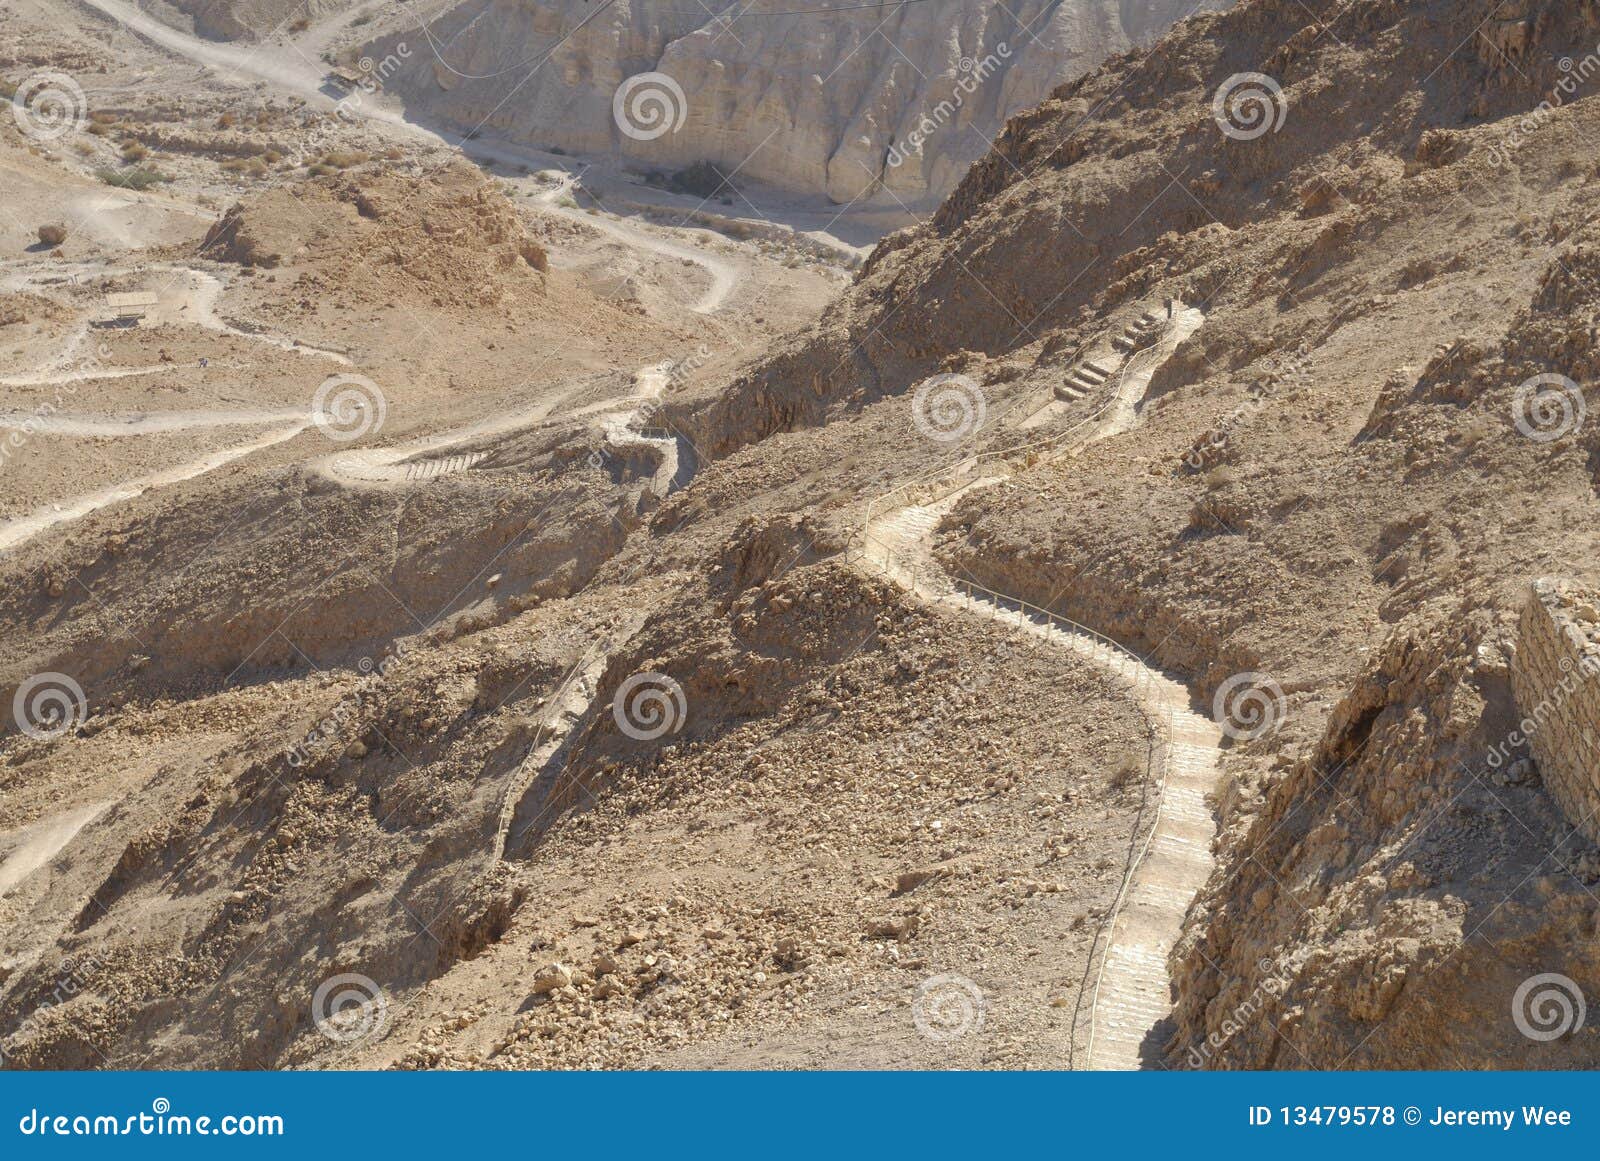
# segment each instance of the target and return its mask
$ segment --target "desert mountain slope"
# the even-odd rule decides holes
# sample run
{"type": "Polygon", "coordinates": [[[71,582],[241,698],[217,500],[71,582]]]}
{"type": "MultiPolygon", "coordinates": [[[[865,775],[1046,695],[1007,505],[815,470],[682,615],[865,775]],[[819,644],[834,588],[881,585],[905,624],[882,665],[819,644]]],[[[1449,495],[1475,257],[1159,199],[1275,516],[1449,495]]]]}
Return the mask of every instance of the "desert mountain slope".
{"type": "MultiPolygon", "coordinates": [[[[1,850],[33,865],[1,894],[0,1007],[7,1056],[30,1066],[1078,1065],[1120,898],[1158,801],[1210,836],[1170,920],[1173,955],[1132,1009],[1151,1019],[1136,1054],[1147,1067],[1594,1066],[1593,1031],[1534,1036],[1519,1005],[1531,980],[1596,992],[1592,745],[1578,711],[1600,715],[1593,683],[1549,693],[1549,671],[1592,675],[1600,574],[1596,503],[1600,197],[1594,190],[1600,7],[1540,0],[1245,0],[1055,90],[1007,128],[928,222],[889,238],[821,319],[756,354],[778,313],[802,323],[817,280],[746,251],[730,293],[701,297],[710,266],[647,247],[653,295],[606,296],[590,228],[433,165],[385,182],[354,172],[264,190],[161,259],[225,283],[218,351],[288,332],[328,348],[226,370],[253,406],[279,405],[349,358],[393,388],[392,427],[333,449],[306,430],[259,457],[100,509],[0,556],[0,612],[9,630],[0,704],[42,670],[81,679],[85,717],[59,736],[0,739],[1,850]],[[1165,803],[1161,732],[1127,672],[1065,647],[1025,601],[1119,640],[1183,683],[1225,737],[1216,794],[1165,803]],[[926,990],[953,980],[960,1036],[928,1037],[926,990]],[[331,1029],[318,997],[355,979],[368,991],[331,1029]],[[882,526],[918,547],[914,565],[873,564],[882,526]],[[1250,75],[1262,121],[1214,100],[1250,75]],[[73,971],[90,982],[39,1016],[41,998],[73,971]],[[628,717],[647,678],[660,730],[628,717]],[[549,354],[562,359],[520,382],[513,369],[549,354]]],[[[175,355],[160,391],[215,390],[177,308],[107,352],[115,367],[175,355]]],[[[16,348],[44,345],[88,312],[80,287],[30,265],[16,348]]],[[[143,399],[114,378],[106,399],[143,399]]]]}
{"type": "Polygon", "coordinates": [[[1597,428],[1581,399],[1594,374],[1594,142],[1600,134],[1594,5],[1376,2],[1306,6],[1262,0],[1185,23],[1149,52],[1121,58],[1017,118],[930,222],[886,240],[856,286],[816,328],[680,419],[708,445],[739,458],[739,442],[855,423],[937,371],[958,372],[987,403],[979,445],[1019,444],[1053,430],[1015,422],[1081,406],[1051,402],[1139,306],[1176,298],[1207,317],[1151,382],[1132,431],[1018,476],[1004,499],[977,492],[945,521],[942,553],[949,569],[1118,635],[1189,677],[1204,708],[1252,674],[1273,728],[1230,749],[1217,868],[1174,961],[1179,1021],[1146,1042],[1148,1061],[1279,1067],[1565,1065],[1596,1062],[1590,1035],[1531,1041],[1510,1017],[1519,981],[1554,971],[1593,993],[1600,979],[1588,954],[1592,841],[1542,788],[1525,744],[1514,777],[1485,759],[1533,706],[1515,701],[1507,674],[1531,580],[1548,573],[1595,582],[1597,428]],[[1283,86],[1261,133],[1226,133],[1214,116],[1213,95],[1245,71],[1283,86]]]}

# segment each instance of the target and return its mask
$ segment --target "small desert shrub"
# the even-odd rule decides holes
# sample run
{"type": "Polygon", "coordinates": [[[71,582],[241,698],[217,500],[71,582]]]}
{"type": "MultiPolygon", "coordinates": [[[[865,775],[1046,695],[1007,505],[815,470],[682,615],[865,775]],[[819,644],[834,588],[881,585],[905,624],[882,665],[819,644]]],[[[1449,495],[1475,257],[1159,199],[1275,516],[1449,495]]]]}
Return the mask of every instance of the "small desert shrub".
{"type": "Polygon", "coordinates": [[[96,177],[105,184],[119,188],[141,191],[170,180],[168,176],[152,169],[142,167],[122,171],[107,169],[96,170],[96,177]]]}
{"type": "Polygon", "coordinates": [[[520,255],[529,266],[542,272],[548,270],[548,258],[544,249],[531,239],[523,239],[518,245],[520,255]]]}
{"type": "Polygon", "coordinates": [[[319,165],[330,167],[335,171],[344,169],[370,161],[370,155],[362,152],[346,151],[333,151],[324,154],[318,161],[319,165]]]}
{"type": "Polygon", "coordinates": [[[233,158],[222,163],[221,168],[226,172],[254,177],[264,176],[267,172],[267,164],[261,157],[233,158]]]}
{"type": "Polygon", "coordinates": [[[1399,289],[1407,289],[1425,283],[1439,272],[1438,266],[1431,259],[1421,258],[1413,258],[1404,265],[1400,272],[1398,285],[1399,289]]]}
{"type": "Polygon", "coordinates": [[[1303,213],[1309,216],[1316,216],[1329,212],[1341,199],[1341,194],[1327,179],[1317,176],[1304,184],[1297,190],[1303,213]]]}
{"type": "Polygon", "coordinates": [[[1429,167],[1437,167],[1450,164],[1461,156],[1463,139],[1460,135],[1443,129],[1428,129],[1422,135],[1417,146],[1416,157],[1418,162],[1429,167]]]}
{"type": "Polygon", "coordinates": [[[1504,430],[1502,424],[1495,419],[1483,414],[1470,414],[1462,422],[1460,428],[1460,438],[1463,445],[1470,449],[1485,441],[1499,436],[1504,430]]]}
{"type": "Polygon", "coordinates": [[[149,148],[139,141],[129,141],[122,146],[121,154],[125,160],[131,162],[137,162],[147,159],[150,153],[149,148]]]}
{"type": "Polygon", "coordinates": [[[1119,765],[1112,771],[1109,781],[1109,786],[1113,791],[1121,792],[1139,783],[1143,777],[1144,769],[1142,763],[1131,757],[1123,759],[1119,765]]]}

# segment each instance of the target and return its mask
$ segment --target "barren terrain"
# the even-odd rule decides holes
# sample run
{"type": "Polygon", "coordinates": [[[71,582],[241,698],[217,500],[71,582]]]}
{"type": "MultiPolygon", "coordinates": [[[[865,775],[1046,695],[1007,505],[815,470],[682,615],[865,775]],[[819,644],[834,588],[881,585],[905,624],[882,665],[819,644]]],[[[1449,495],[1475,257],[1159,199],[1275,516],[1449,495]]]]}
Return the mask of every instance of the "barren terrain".
{"type": "Polygon", "coordinates": [[[1594,740],[1584,729],[1596,604],[1596,202],[1600,7],[1531,0],[1253,0],[1199,15],[1028,102],[933,211],[878,239],[887,220],[783,202],[767,219],[530,146],[528,127],[451,141],[397,93],[367,92],[353,116],[315,54],[383,40],[387,7],[25,2],[0,22],[0,76],[21,92],[43,71],[71,105],[64,129],[0,117],[0,707],[0,1052],[26,1068],[1593,1067],[1598,1043],[1580,1018],[1543,1036],[1549,993],[1597,994],[1594,740]],[[1574,683],[1550,690],[1528,602],[1555,593],[1574,683]],[[1224,98],[1245,84],[1256,122],[1224,98]]]}

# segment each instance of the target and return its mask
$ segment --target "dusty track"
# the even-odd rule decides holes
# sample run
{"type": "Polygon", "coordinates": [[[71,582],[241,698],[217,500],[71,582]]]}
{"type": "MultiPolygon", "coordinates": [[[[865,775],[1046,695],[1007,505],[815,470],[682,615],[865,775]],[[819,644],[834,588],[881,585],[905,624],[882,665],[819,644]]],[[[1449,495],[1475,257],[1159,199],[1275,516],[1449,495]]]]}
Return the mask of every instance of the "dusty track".
{"type": "Polygon", "coordinates": [[[99,802],[65,812],[0,836],[0,895],[9,892],[63,849],[87,823],[97,816],[110,803],[99,802]]]}
{"type": "MultiPolygon", "coordinates": [[[[243,409],[117,415],[9,413],[0,416],[0,430],[56,437],[95,438],[163,434],[217,427],[283,425],[256,439],[42,508],[0,526],[0,551],[11,549],[50,529],[151,490],[185,481],[297,436],[316,420],[308,411],[243,409]]],[[[347,356],[265,330],[243,330],[219,316],[215,308],[226,284],[213,274],[186,266],[167,264],[147,267],[189,282],[181,305],[191,309],[186,318],[194,325],[348,366],[347,356]]],[[[5,385],[57,385],[145,375],[163,367],[107,368],[94,364],[71,370],[67,366],[89,333],[84,323],[61,357],[32,373],[5,379],[5,385]]],[[[133,272],[129,268],[88,263],[66,271],[104,277],[133,272]]],[[[37,275],[25,271],[6,280],[12,288],[32,285],[37,275]]]]}
{"type": "Polygon", "coordinates": [[[956,584],[939,568],[931,553],[931,535],[942,517],[968,492],[1002,482],[999,476],[963,484],[935,502],[889,511],[868,525],[858,563],[867,570],[886,577],[920,601],[996,621],[1073,652],[1101,668],[1141,702],[1150,718],[1162,725],[1161,799],[1155,824],[1143,847],[1112,923],[1092,1006],[1087,1067],[1104,1070],[1139,1069],[1149,1053],[1144,1042],[1171,1010],[1167,959],[1178,937],[1185,912],[1212,869],[1210,848],[1216,827],[1206,799],[1217,778],[1221,731],[1211,720],[1191,710],[1188,689],[1179,679],[1148,667],[1137,654],[1102,636],[1026,606],[1021,600],[956,584]]]}
{"type": "MultiPolygon", "coordinates": [[[[336,103],[324,89],[326,69],[301,47],[261,44],[246,48],[204,41],[171,28],[121,0],[81,0],[87,5],[169,52],[215,70],[226,83],[247,85],[260,81],[307,100],[313,108],[332,109],[336,103]]],[[[745,273],[738,264],[706,254],[692,246],[670,242],[655,232],[631,226],[603,213],[590,214],[568,209],[555,204],[574,179],[570,178],[542,201],[542,211],[586,224],[634,248],[698,264],[709,272],[713,284],[691,310],[708,315],[723,306],[745,273]]],[[[428,145],[453,147],[475,160],[523,165],[544,164],[536,154],[479,138],[451,143],[438,134],[412,122],[377,99],[363,102],[362,116],[404,136],[428,145]]]]}
{"type": "MultiPolygon", "coordinates": [[[[968,459],[932,490],[933,498],[891,506],[869,519],[860,536],[856,566],[887,578],[919,601],[996,621],[1073,652],[1096,665],[1135,697],[1159,732],[1161,795],[1154,823],[1137,848],[1126,883],[1109,920],[1091,1008],[1087,1067],[1104,1070],[1138,1069],[1160,1053],[1150,1036],[1172,1012],[1168,959],[1177,940],[1186,911],[1210,873],[1216,825],[1207,799],[1219,776],[1221,730],[1211,719],[1193,711],[1187,686],[1175,676],[1153,669],[1135,652],[1101,634],[1011,597],[952,580],[939,565],[932,551],[932,536],[941,521],[967,493],[1004,483],[1010,472],[977,475],[980,461],[968,459]]],[[[1157,344],[1129,359],[1115,390],[1086,430],[1067,432],[1052,456],[1074,453],[1091,442],[1113,436],[1137,424],[1140,401],[1155,371],[1203,321],[1200,311],[1179,311],[1157,344]]]]}
{"type": "MultiPolygon", "coordinates": [[[[254,441],[41,509],[0,527],[0,552],[104,507],[201,474],[298,435],[316,419],[308,415],[242,411],[238,413],[177,413],[135,416],[0,416],[0,428],[64,436],[118,436],[268,422],[287,422],[291,425],[254,441]]],[[[247,48],[207,42],[171,28],[121,0],[84,0],[85,4],[169,52],[217,71],[225,82],[246,85],[260,82],[305,98],[315,106],[331,108],[335,101],[323,90],[325,70],[291,46],[258,45],[247,48]]],[[[359,449],[326,458],[321,465],[330,477],[367,485],[415,483],[469,470],[487,453],[446,449],[543,423],[563,396],[557,395],[534,405],[495,416],[468,427],[391,448],[359,449]]],[[[742,265],[602,215],[569,210],[556,203],[576,179],[570,177],[540,198],[540,211],[580,222],[632,248],[670,259],[694,262],[709,272],[710,286],[690,310],[709,316],[724,306],[745,277],[742,265]]],[[[138,272],[159,271],[185,284],[186,321],[207,329],[348,366],[351,360],[342,352],[313,346],[288,335],[238,326],[216,310],[227,283],[208,271],[170,263],[140,267],[138,272]]],[[[604,419],[605,439],[618,444],[649,444],[661,454],[662,463],[653,486],[659,495],[684,483],[693,470],[693,456],[675,439],[650,437],[631,430],[638,414],[637,408],[604,419]]],[[[159,368],[67,368],[63,358],[30,374],[7,378],[6,386],[58,385],[148,374],[159,368]]],[[[433,145],[447,145],[441,137],[370,101],[363,114],[402,135],[433,145]]],[[[537,160],[532,155],[480,140],[460,143],[463,151],[482,160],[523,163],[537,160]]],[[[50,266],[47,274],[103,277],[136,272],[107,263],[50,266]]],[[[640,371],[641,395],[601,403],[600,408],[651,399],[665,386],[664,378],[651,389],[655,367],[640,371]]],[[[25,270],[4,280],[9,290],[31,288],[36,274],[25,270]]]]}
{"type": "MultiPolygon", "coordinates": [[[[611,654],[636,633],[644,618],[637,616],[599,642],[575,662],[553,696],[541,721],[532,746],[504,797],[494,840],[494,861],[503,859],[509,846],[543,818],[543,809],[525,805],[531,789],[547,788],[559,765],[569,735],[589,710],[611,654]],[[522,817],[529,809],[537,809],[531,818],[522,817]]],[[[660,496],[687,484],[697,466],[691,449],[680,449],[678,438],[652,438],[639,435],[631,429],[648,406],[656,401],[669,383],[668,364],[642,367],[636,377],[635,405],[628,411],[605,417],[606,440],[615,444],[640,443],[658,446],[663,460],[652,481],[652,490],[660,496]]]]}
{"type": "Polygon", "coordinates": [[[482,460],[487,453],[482,451],[456,452],[446,451],[466,443],[541,425],[569,392],[560,391],[544,398],[534,405],[493,416],[467,427],[390,447],[353,449],[320,460],[320,469],[334,478],[366,484],[396,484],[429,480],[465,471],[482,460]]]}
{"type": "Polygon", "coordinates": [[[16,412],[0,415],[0,430],[19,430],[54,436],[94,438],[166,433],[215,427],[240,426],[303,421],[309,418],[303,410],[243,410],[239,411],[210,411],[139,413],[124,415],[77,415],[60,413],[44,416],[16,412]]]}
{"type": "Polygon", "coordinates": [[[575,175],[565,174],[561,182],[535,199],[544,212],[589,226],[631,247],[671,258],[694,262],[708,271],[713,282],[704,295],[691,308],[695,313],[712,314],[722,307],[744,276],[738,264],[707,254],[690,246],[673,243],[654,233],[632,226],[600,213],[591,214],[559,205],[561,197],[569,192],[576,180],[575,175]]]}
{"type": "Polygon", "coordinates": [[[253,453],[294,438],[313,422],[307,417],[244,444],[214,452],[202,457],[55,505],[51,505],[0,526],[0,552],[12,548],[54,527],[80,518],[102,508],[137,497],[150,490],[178,483],[209,472],[253,453]]]}

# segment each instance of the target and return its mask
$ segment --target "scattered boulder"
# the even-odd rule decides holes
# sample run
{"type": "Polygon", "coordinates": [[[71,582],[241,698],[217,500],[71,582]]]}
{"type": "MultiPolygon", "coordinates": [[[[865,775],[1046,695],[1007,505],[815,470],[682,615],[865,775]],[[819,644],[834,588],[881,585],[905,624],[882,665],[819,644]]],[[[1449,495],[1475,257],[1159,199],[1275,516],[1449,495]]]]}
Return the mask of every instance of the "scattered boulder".
{"type": "Polygon", "coordinates": [[[888,939],[904,942],[914,935],[919,925],[919,917],[915,914],[903,916],[894,916],[870,918],[867,922],[867,934],[873,938],[888,939]]]}
{"type": "Polygon", "coordinates": [[[897,877],[894,891],[895,895],[904,895],[932,880],[941,877],[945,874],[944,869],[935,867],[926,867],[900,873],[897,877]]]}
{"type": "Polygon", "coordinates": [[[536,995],[543,995],[570,986],[573,979],[572,970],[558,962],[553,962],[539,969],[532,982],[532,992],[536,995]]]}

